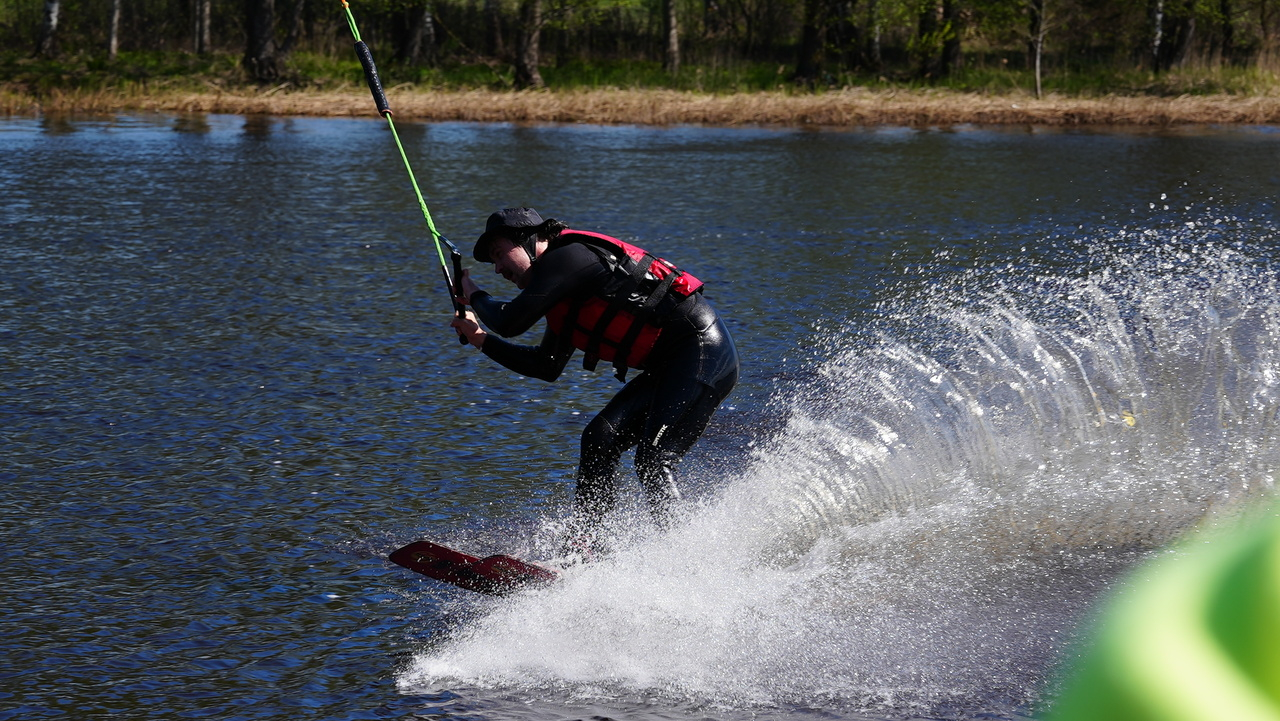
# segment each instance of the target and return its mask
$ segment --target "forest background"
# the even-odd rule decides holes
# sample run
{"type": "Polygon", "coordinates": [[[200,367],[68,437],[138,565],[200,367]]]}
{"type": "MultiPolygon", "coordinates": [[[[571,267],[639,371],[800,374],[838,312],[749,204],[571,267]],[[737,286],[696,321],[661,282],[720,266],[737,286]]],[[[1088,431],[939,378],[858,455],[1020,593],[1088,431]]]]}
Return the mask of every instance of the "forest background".
{"type": "MultiPolygon", "coordinates": [[[[1126,112],[1153,122],[1177,121],[1176,107],[1211,107],[1203,122],[1280,122],[1280,0],[351,0],[363,39],[373,48],[385,86],[410,99],[410,114],[428,118],[598,120],[582,108],[631,103],[632,109],[603,121],[716,121],[714,96],[751,95],[736,121],[787,122],[798,110],[769,111],[759,93],[778,100],[808,98],[803,122],[838,124],[878,120],[848,109],[860,103],[885,111],[914,97],[934,109],[914,118],[947,122],[946,104],[987,110],[957,118],[997,123],[1010,114],[1018,123],[1030,112],[1008,98],[1044,99],[1039,111],[1062,122],[1124,122],[1126,112]],[[811,109],[841,99],[845,109],[825,116],[811,109]],[[683,106],[687,112],[664,115],[656,107],[683,106]]],[[[363,80],[341,0],[0,0],[0,112],[153,107],[194,110],[352,114],[368,111],[369,99],[353,100],[363,80]]]]}

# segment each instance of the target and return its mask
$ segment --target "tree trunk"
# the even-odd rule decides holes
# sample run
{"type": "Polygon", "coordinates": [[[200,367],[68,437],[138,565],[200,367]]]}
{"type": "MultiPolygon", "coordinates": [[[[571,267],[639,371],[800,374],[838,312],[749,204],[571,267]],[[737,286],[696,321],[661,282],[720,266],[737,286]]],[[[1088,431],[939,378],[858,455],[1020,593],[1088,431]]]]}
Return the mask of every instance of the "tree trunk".
{"type": "Polygon", "coordinates": [[[1165,0],[1151,0],[1149,7],[1150,41],[1148,52],[1148,56],[1153,69],[1158,72],[1162,70],[1161,62],[1165,17],[1165,0]]]}
{"type": "Polygon", "coordinates": [[[836,0],[832,10],[829,44],[839,69],[866,66],[862,54],[864,29],[854,21],[857,3],[853,0],[836,0]]]}
{"type": "Polygon", "coordinates": [[[522,0],[521,9],[521,27],[518,39],[517,56],[515,64],[515,88],[520,89],[541,88],[546,86],[539,72],[540,52],[540,37],[542,21],[542,0],[522,0]]]}
{"type": "Polygon", "coordinates": [[[1261,49],[1264,55],[1270,52],[1273,47],[1273,42],[1272,23],[1270,18],[1269,3],[1262,2],[1257,4],[1258,12],[1258,26],[1260,30],[1261,40],[1261,49]]]}
{"type": "Polygon", "coordinates": [[[918,62],[918,72],[921,77],[931,80],[947,76],[960,63],[959,8],[956,0],[929,0],[920,6],[915,54],[918,62]]]}
{"type": "Polygon", "coordinates": [[[197,0],[197,19],[198,30],[196,40],[196,53],[202,55],[211,52],[211,12],[212,0],[197,0]]]}
{"type": "Polygon", "coordinates": [[[1036,98],[1040,99],[1042,95],[1042,63],[1044,44],[1047,31],[1047,26],[1045,13],[1047,0],[1030,0],[1028,5],[1030,20],[1029,34],[1035,80],[1036,98]]]}
{"type": "Polygon", "coordinates": [[[1166,71],[1183,63],[1187,57],[1196,29],[1195,9],[1190,2],[1171,2],[1167,0],[1155,0],[1153,4],[1152,19],[1152,48],[1154,69],[1158,72],[1166,71]]]}
{"type": "Polygon", "coordinates": [[[940,46],[938,42],[940,21],[939,10],[935,2],[931,1],[923,4],[918,15],[918,72],[919,76],[927,79],[936,78],[939,73],[940,46]]]}
{"type": "Polygon", "coordinates": [[[412,65],[418,65],[424,62],[431,65],[434,61],[435,45],[435,30],[431,2],[425,2],[415,16],[405,54],[406,61],[412,65]]]}
{"type": "Polygon", "coordinates": [[[960,17],[958,0],[943,0],[942,7],[942,23],[943,41],[941,51],[939,72],[940,76],[949,76],[951,72],[960,66],[961,54],[960,31],[960,17]]]}
{"type": "Polygon", "coordinates": [[[303,27],[303,17],[305,10],[306,0],[295,0],[286,38],[283,43],[279,46],[277,51],[280,56],[286,56],[292,51],[301,35],[303,27]]]}
{"type": "Polygon", "coordinates": [[[1234,64],[1235,51],[1233,21],[1233,8],[1230,0],[1220,0],[1219,10],[1221,17],[1221,26],[1222,46],[1221,52],[1223,63],[1234,64]]]}
{"type": "Polygon", "coordinates": [[[1196,19],[1191,8],[1186,8],[1187,15],[1177,17],[1171,24],[1171,31],[1166,46],[1168,53],[1165,64],[1166,69],[1182,66],[1187,59],[1195,36],[1196,26],[1196,19]]]}
{"type": "Polygon", "coordinates": [[[703,7],[703,23],[704,37],[710,37],[717,36],[721,30],[721,19],[720,21],[721,10],[717,0],[704,0],[703,7]]]}
{"type": "Polygon", "coordinates": [[[119,26],[121,14],[121,8],[122,0],[112,0],[111,7],[109,26],[108,57],[112,60],[116,59],[118,54],[119,40],[119,26]]]}
{"type": "Polygon", "coordinates": [[[808,84],[816,83],[821,77],[824,59],[824,50],[826,42],[827,21],[826,0],[805,0],[803,7],[803,18],[802,31],[796,70],[794,80],[808,84]]]}
{"type": "Polygon", "coordinates": [[[56,33],[58,25],[60,12],[60,0],[45,0],[41,36],[34,55],[44,57],[53,57],[57,53],[56,33]]]}
{"type": "Polygon", "coordinates": [[[252,78],[260,83],[273,82],[279,78],[279,52],[274,38],[275,24],[275,9],[274,0],[246,0],[247,30],[247,41],[246,52],[243,59],[243,66],[252,78]]]}
{"type": "Polygon", "coordinates": [[[484,5],[485,27],[485,35],[487,51],[492,58],[503,58],[506,54],[506,49],[503,40],[501,22],[501,5],[500,0],[485,0],[484,5]]]}
{"type": "Polygon", "coordinates": [[[884,68],[882,48],[882,23],[878,10],[878,0],[869,0],[867,10],[868,42],[867,55],[870,66],[877,72],[882,72],[884,68]]]}
{"type": "Polygon", "coordinates": [[[663,0],[664,28],[666,43],[664,58],[664,68],[669,75],[674,76],[678,74],[680,66],[679,32],[676,0],[663,0]]]}

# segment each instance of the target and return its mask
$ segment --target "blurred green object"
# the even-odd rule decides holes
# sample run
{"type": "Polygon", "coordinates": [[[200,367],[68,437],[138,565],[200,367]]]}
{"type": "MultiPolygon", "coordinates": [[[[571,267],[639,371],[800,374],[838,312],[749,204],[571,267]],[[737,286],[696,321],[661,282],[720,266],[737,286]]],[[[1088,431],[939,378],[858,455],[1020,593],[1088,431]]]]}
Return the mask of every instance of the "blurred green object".
{"type": "Polygon", "coordinates": [[[1051,721],[1229,721],[1280,721],[1280,510],[1275,510],[1262,521],[1225,534],[1199,534],[1174,553],[1140,568],[1103,614],[1091,644],[1086,647],[1045,718],[1051,721]]]}

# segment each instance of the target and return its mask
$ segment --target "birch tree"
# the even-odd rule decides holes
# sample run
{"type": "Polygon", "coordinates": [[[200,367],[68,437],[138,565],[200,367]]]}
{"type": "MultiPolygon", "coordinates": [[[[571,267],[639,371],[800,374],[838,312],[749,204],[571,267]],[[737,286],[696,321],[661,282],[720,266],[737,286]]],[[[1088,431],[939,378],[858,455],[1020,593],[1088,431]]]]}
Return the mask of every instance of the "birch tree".
{"type": "Polygon", "coordinates": [[[212,0],[195,0],[195,19],[193,37],[194,52],[198,55],[208,54],[211,50],[211,38],[212,0]]]}
{"type": "Polygon", "coordinates": [[[515,68],[515,85],[518,89],[545,88],[545,83],[539,72],[540,52],[540,39],[543,22],[542,11],[542,0],[521,0],[521,26],[519,30],[515,68]]]}
{"type": "Polygon", "coordinates": [[[58,28],[61,5],[60,0],[45,0],[43,10],[43,18],[41,34],[37,46],[35,55],[48,58],[56,55],[56,33],[58,28]]]}
{"type": "Polygon", "coordinates": [[[406,61],[413,66],[424,62],[433,63],[436,47],[435,26],[433,16],[433,4],[429,2],[423,2],[420,8],[414,10],[413,20],[404,54],[406,61]]]}
{"type": "Polygon", "coordinates": [[[1050,24],[1047,12],[1049,0],[1027,0],[1030,21],[1029,34],[1029,44],[1032,51],[1035,83],[1035,95],[1038,100],[1043,97],[1042,70],[1042,63],[1045,41],[1050,24]]]}
{"type": "Polygon", "coordinates": [[[121,13],[122,0],[112,0],[111,5],[109,25],[108,58],[112,60],[116,59],[118,54],[119,38],[119,28],[121,13]]]}
{"type": "Polygon", "coordinates": [[[679,31],[676,0],[663,0],[664,31],[665,39],[664,68],[669,75],[674,76],[678,74],[680,66],[680,54],[679,31]]]}

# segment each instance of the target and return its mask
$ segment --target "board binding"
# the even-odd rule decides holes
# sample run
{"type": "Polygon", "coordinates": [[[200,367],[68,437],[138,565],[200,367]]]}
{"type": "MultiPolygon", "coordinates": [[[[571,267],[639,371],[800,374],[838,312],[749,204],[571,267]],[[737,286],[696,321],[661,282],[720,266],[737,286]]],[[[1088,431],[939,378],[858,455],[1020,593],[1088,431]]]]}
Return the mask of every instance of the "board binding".
{"type": "Polygon", "coordinates": [[[482,558],[435,543],[423,540],[411,543],[392,552],[388,557],[393,563],[428,577],[469,590],[492,595],[504,595],[526,587],[553,582],[561,576],[558,572],[505,554],[497,554],[482,558]]]}

